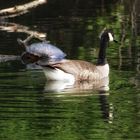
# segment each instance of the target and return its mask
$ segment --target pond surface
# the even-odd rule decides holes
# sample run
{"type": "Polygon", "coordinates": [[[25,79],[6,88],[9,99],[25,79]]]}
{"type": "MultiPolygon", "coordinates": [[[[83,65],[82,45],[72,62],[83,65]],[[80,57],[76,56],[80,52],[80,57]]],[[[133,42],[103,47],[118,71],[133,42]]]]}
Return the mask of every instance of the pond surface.
{"type": "MultiPolygon", "coordinates": [[[[56,16],[57,12],[52,16],[52,13],[46,17],[44,16],[36,16],[39,9],[28,15],[0,23],[0,96],[0,140],[29,140],[97,140],[124,140],[128,139],[132,140],[136,140],[140,139],[140,66],[140,36],[138,26],[136,27],[132,26],[129,10],[122,3],[116,2],[111,2],[101,7],[101,5],[91,6],[92,10],[88,9],[88,11],[82,8],[73,10],[72,15],[64,15],[59,11],[60,16],[56,16]],[[96,89],[88,89],[89,82],[87,83],[80,88],[68,90],[60,87],[59,83],[47,82],[42,69],[34,69],[32,66],[23,64],[19,57],[25,49],[17,44],[17,38],[25,39],[30,31],[35,31],[40,34],[47,34],[47,40],[56,45],[67,53],[67,58],[74,59],[80,59],[92,62],[96,62],[99,43],[98,37],[100,32],[105,26],[113,29],[116,39],[121,43],[117,44],[111,43],[108,49],[108,59],[110,66],[109,91],[103,92],[96,89]],[[13,26],[18,28],[18,30],[13,30],[13,26]],[[110,7],[114,4],[114,8],[110,7]]],[[[135,24],[140,22],[140,18],[136,16],[135,24]]],[[[65,5],[60,4],[60,7],[65,5]]]]}

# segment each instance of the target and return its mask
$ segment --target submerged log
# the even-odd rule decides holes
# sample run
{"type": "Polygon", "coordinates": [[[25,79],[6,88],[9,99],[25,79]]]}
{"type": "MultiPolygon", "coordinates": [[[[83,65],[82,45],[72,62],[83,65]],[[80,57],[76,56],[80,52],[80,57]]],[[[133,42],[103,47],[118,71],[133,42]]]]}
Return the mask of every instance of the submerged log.
{"type": "Polygon", "coordinates": [[[30,11],[29,10],[38,6],[42,4],[44,4],[48,1],[46,0],[35,0],[33,1],[22,5],[18,5],[13,7],[0,10],[0,18],[9,18],[18,16],[26,13],[30,11]]]}
{"type": "Polygon", "coordinates": [[[21,59],[20,56],[12,55],[6,55],[0,54],[0,63],[9,61],[20,60],[21,59]]]}

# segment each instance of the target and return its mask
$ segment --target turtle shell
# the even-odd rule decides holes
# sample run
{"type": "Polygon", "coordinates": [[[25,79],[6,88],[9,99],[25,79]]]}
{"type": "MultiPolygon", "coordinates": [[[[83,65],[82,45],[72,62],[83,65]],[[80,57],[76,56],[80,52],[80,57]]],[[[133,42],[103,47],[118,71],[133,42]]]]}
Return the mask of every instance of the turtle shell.
{"type": "Polygon", "coordinates": [[[63,59],[66,55],[64,52],[55,46],[45,41],[46,42],[35,43],[31,44],[31,45],[26,47],[26,52],[27,52],[36,56],[41,57],[45,57],[50,59],[48,60],[59,60],[63,59]]]}

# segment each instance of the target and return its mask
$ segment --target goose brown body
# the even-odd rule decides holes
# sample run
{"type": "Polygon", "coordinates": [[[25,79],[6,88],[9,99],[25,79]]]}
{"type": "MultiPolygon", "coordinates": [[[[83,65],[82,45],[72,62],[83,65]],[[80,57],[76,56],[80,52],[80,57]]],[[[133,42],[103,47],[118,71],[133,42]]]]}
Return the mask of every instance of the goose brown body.
{"type": "Polygon", "coordinates": [[[95,80],[99,79],[98,80],[108,76],[103,73],[104,70],[103,69],[109,66],[107,65],[109,64],[107,64],[103,66],[99,66],[99,67],[89,62],[80,60],[62,60],[62,61],[54,63],[54,64],[52,63],[51,65],[51,63],[45,66],[44,69],[48,70],[49,69],[47,68],[56,70],[58,69],[68,74],[69,74],[73,75],[76,81],[89,80],[95,80]],[[102,67],[102,70],[100,70],[100,67],[102,67]]]}

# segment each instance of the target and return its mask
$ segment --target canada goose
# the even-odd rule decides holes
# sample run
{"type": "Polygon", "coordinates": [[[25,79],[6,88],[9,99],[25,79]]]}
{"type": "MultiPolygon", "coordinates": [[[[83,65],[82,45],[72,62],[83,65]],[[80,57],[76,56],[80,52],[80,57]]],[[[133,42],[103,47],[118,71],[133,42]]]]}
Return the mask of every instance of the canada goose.
{"type": "Polygon", "coordinates": [[[74,60],[62,59],[61,61],[55,62],[50,62],[49,64],[45,65],[43,65],[43,67],[46,77],[51,80],[58,80],[71,81],[72,83],[76,81],[81,81],[88,80],[86,81],[93,80],[100,80],[106,77],[108,77],[109,73],[109,66],[107,62],[106,55],[106,49],[108,45],[109,41],[115,41],[112,33],[110,30],[105,29],[101,34],[100,37],[100,46],[97,63],[95,64],[93,64],[89,62],[81,60],[74,60]]]}

